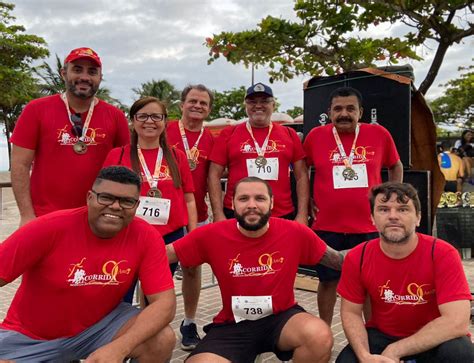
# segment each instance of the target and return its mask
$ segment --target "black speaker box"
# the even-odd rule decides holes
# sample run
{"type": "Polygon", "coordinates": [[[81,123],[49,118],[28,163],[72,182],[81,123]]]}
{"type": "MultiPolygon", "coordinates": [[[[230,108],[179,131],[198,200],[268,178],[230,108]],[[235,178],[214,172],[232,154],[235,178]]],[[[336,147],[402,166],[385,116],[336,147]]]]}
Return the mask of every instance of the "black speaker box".
{"type": "Polygon", "coordinates": [[[340,87],[352,87],[360,91],[363,97],[363,115],[361,121],[369,123],[377,123],[385,127],[392,135],[404,167],[408,168],[410,164],[411,129],[410,128],[411,86],[382,76],[375,75],[361,71],[354,71],[331,77],[315,77],[308,81],[304,90],[304,124],[303,131],[305,137],[312,128],[330,123],[327,112],[329,107],[329,96],[331,92],[340,87]]]}

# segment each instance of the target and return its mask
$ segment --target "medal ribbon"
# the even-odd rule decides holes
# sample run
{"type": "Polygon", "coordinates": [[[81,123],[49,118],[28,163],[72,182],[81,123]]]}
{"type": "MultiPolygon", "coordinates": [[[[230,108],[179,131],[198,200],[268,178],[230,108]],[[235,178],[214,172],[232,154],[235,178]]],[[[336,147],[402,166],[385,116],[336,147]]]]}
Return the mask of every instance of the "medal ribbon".
{"type": "Polygon", "coordinates": [[[334,137],[335,140],[344,164],[347,168],[352,168],[352,166],[353,160],[355,155],[356,143],[359,133],[360,126],[361,125],[357,124],[355,132],[355,135],[353,143],[351,147],[351,149],[349,157],[348,158],[345,152],[343,145],[336,129],[333,125],[332,129],[334,137]]]}
{"type": "MultiPolygon", "coordinates": [[[[82,133],[80,137],[79,138],[80,141],[84,142],[85,137],[90,123],[95,105],[97,101],[98,100],[94,97],[93,101],[92,101],[90,106],[82,129],[82,133]]],[[[71,113],[68,102],[67,98],[66,93],[61,93],[61,98],[65,104],[68,115],[69,121],[70,122],[73,127],[74,125],[71,118],[71,113]]]]}
{"type": "Polygon", "coordinates": [[[203,134],[204,128],[205,127],[201,127],[201,130],[199,135],[196,141],[191,149],[189,148],[189,144],[186,136],[184,127],[181,121],[179,119],[178,124],[179,128],[184,148],[188,159],[194,160],[194,156],[197,150],[199,142],[203,134]]]}
{"type": "Polygon", "coordinates": [[[154,171],[153,176],[151,175],[150,170],[149,170],[142,152],[139,146],[137,146],[138,158],[139,156],[140,163],[144,172],[148,183],[151,189],[152,188],[157,188],[158,184],[159,176],[159,174],[161,167],[163,155],[163,151],[161,147],[159,148],[154,171]]]}
{"type": "Polygon", "coordinates": [[[253,134],[252,128],[251,127],[249,121],[246,122],[246,127],[254,143],[256,151],[258,155],[263,157],[265,153],[268,143],[269,139],[273,126],[274,125],[270,122],[268,133],[261,148],[260,146],[259,146],[253,134]]]}

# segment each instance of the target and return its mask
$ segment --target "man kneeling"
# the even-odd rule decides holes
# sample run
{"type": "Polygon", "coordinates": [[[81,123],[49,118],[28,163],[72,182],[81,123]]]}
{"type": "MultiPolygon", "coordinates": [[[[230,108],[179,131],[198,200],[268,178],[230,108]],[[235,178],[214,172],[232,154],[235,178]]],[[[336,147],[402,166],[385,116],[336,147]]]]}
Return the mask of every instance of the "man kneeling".
{"type": "Polygon", "coordinates": [[[453,246],[441,240],[414,231],[421,218],[420,203],[416,190],[409,184],[389,182],[372,188],[370,199],[372,218],[381,237],[357,246],[349,252],[345,260],[338,289],[341,296],[341,319],[346,336],[350,344],[339,355],[336,362],[342,363],[415,361],[419,363],[454,362],[459,363],[473,363],[473,345],[467,336],[470,316],[470,302],[471,296],[459,254],[453,246]],[[365,325],[362,316],[362,306],[368,295],[371,302],[372,316],[365,325]]]}
{"type": "Polygon", "coordinates": [[[299,264],[315,264],[319,261],[340,270],[342,262],[342,254],[331,249],[306,226],[293,221],[270,217],[273,200],[271,189],[267,182],[255,177],[247,177],[237,183],[233,195],[233,205],[236,219],[230,219],[201,227],[166,248],[170,262],[179,260],[182,265],[188,267],[209,263],[219,283],[223,307],[211,324],[203,328],[207,334],[188,357],[187,362],[221,362],[246,363],[253,362],[257,355],[264,352],[274,352],[282,361],[293,358],[293,362],[329,362],[333,340],[331,330],[322,320],[306,312],[295,301],[293,286],[299,264]]]}
{"type": "Polygon", "coordinates": [[[127,357],[138,358],[140,362],[166,362],[171,356],[175,341],[175,335],[169,324],[174,317],[176,301],[163,240],[156,230],[143,220],[134,217],[140,190],[140,179],[135,173],[123,167],[111,167],[101,170],[87,196],[87,207],[56,212],[40,217],[22,227],[0,245],[0,287],[22,275],[22,281],[4,321],[0,326],[0,360],[14,360],[18,362],[67,361],[87,358],[85,362],[121,362],[127,357]],[[129,304],[120,301],[138,276],[150,305],[140,312],[129,304]]]}

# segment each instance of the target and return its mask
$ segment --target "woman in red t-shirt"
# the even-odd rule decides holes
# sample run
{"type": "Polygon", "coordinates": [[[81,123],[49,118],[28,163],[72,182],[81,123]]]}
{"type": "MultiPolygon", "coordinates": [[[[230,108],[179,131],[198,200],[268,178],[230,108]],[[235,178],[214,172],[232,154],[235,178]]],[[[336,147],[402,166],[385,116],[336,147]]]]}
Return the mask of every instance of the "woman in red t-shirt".
{"type": "MultiPolygon", "coordinates": [[[[170,148],[167,143],[165,130],[167,117],[167,111],[165,105],[155,97],[145,97],[136,101],[130,108],[130,118],[132,123],[131,144],[124,147],[111,150],[106,159],[103,166],[116,165],[124,165],[129,167],[139,174],[142,179],[140,202],[136,215],[146,220],[160,232],[166,244],[170,243],[184,235],[183,227],[186,226],[188,233],[196,227],[197,215],[193,192],[194,188],[191,173],[186,156],[182,151],[170,148]]],[[[169,265],[173,274],[175,272],[176,264],[169,265]]]]}

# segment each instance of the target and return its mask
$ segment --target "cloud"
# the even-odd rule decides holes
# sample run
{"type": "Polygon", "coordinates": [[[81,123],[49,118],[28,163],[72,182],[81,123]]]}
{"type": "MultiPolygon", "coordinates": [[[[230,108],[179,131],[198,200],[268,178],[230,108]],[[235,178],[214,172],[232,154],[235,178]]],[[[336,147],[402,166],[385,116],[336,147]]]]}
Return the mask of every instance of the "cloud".
{"type": "MultiPolygon", "coordinates": [[[[63,59],[71,49],[82,46],[88,46],[100,53],[104,66],[104,85],[110,89],[111,95],[130,105],[134,99],[133,88],[152,79],[166,79],[180,89],[189,83],[204,83],[210,88],[222,91],[249,85],[251,81],[251,70],[241,65],[233,65],[221,59],[207,66],[208,49],[203,45],[205,37],[224,31],[238,31],[255,28],[256,24],[266,15],[294,19],[293,1],[283,0],[264,1],[246,0],[206,0],[198,2],[189,0],[164,1],[148,0],[112,0],[67,2],[60,0],[16,0],[13,14],[17,19],[17,23],[25,26],[27,33],[41,36],[47,41],[51,56],[48,61],[51,65],[56,53],[63,59]]],[[[311,77],[307,76],[297,78],[287,83],[278,82],[272,86],[283,110],[303,104],[303,81],[311,77]]],[[[467,60],[463,53],[468,46],[472,47],[472,40],[467,44],[454,47],[448,53],[435,85],[455,77],[457,67],[467,60]]],[[[426,55],[426,62],[413,62],[418,83],[426,74],[433,52],[426,55]]],[[[264,67],[255,71],[255,81],[269,82],[264,67]]],[[[383,27],[383,34],[402,32],[399,26],[383,27]]],[[[436,87],[430,90],[430,95],[440,93],[436,87]]]]}

